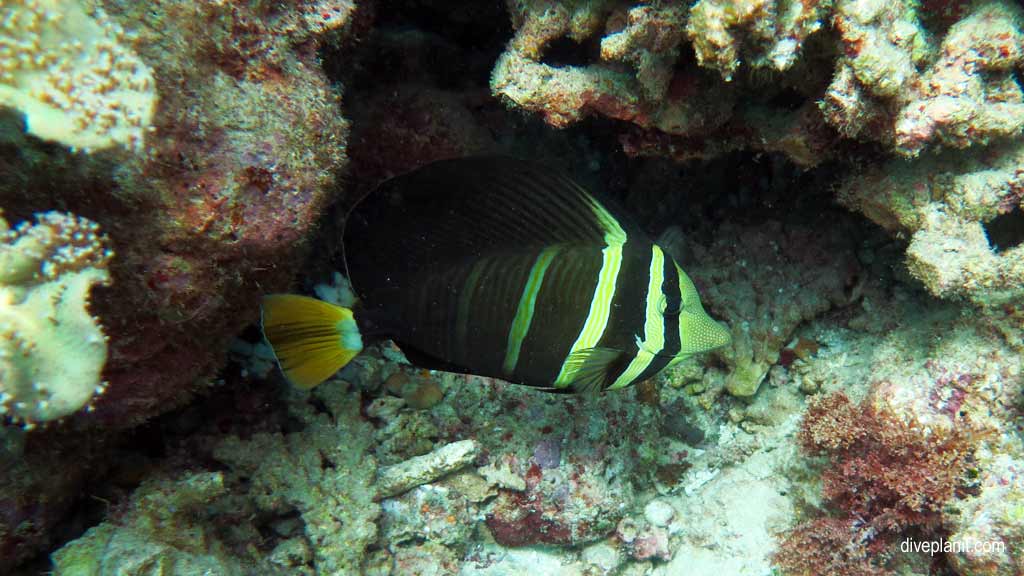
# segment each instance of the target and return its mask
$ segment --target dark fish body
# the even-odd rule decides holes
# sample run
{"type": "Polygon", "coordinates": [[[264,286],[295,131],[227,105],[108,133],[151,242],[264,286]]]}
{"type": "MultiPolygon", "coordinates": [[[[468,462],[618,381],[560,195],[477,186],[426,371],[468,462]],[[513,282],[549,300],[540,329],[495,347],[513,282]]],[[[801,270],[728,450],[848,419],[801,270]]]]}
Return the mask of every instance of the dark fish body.
{"type": "MultiPolygon", "coordinates": [[[[360,301],[351,310],[360,335],[392,338],[413,363],[424,367],[484,375],[555,391],[618,389],[653,376],[670,364],[692,354],[728,343],[728,332],[704,313],[692,282],[676,263],[634,224],[565,177],[538,164],[501,157],[482,157],[440,161],[387,181],[355,206],[347,217],[343,241],[347,274],[360,301]]],[[[284,335],[303,333],[294,326],[283,330],[284,335]]]]}

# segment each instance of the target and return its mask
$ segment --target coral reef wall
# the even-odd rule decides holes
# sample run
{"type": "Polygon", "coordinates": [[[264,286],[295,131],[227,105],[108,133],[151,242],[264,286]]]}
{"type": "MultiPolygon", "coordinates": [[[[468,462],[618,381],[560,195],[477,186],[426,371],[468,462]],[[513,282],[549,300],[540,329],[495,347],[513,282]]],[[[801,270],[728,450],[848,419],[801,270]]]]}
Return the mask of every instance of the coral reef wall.
{"type": "MultiPolygon", "coordinates": [[[[4,410],[17,421],[36,422],[70,416],[43,445],[88,441],[72,430],[125,430],[182,404],[211,384],[235,332],[256,319],[260,293],[288,289],[317,217],[336,192],[336,179],[346,160],[347,122],[341,115],[339,87],[330,85],[316,60],[319,46],[342,41],[355,7],[351,2],[318,0],[282,4],[250,2],[27,0],[0,5],[0,200],[5,216],[3,298],[20,304],[17,310],[3,312],[3,336],[41,339],[32,353],[34,367],[21,362],[11,367],[6,339],[0,396],[4,410]],[[45,231],[51,247],[35,255],[42,267],[36,277],[12,280],[11,256],[45,231]],[[32,307],[41,314],[56,314],[59,324],[34,336],[18,311],[32,307]],[[91,221],[108,237],[87,271],[84,263],[62,261],[80,256],[95,233],[91,221]],[[38,307],[47,289],[54,294],[52,313],[38,307]]],[[[55,483],[3,480],[4,529],[0,531],[2,565],[18,561],[22,550],[32,548],[68,501],[48,491],[55,483]],[[25,539],[17,535],[26,526],[36,526],[25,539]],[[22,506],[36,497],[38,506],[22,506]]],[[[4,466],[4,477],[21,472],[4,466]]]]}
{"type": "Polygon", "coordinates": [[[505,0],[344,1],[18,0],[0,7],[0,324],[0,572],[72,574],[176,572],[231,574],[564,574],[581,576],[1019,574],[1023,568],[1024,291],[1023,10],[1010,0],[505,0]],[[490,378],[425,370],[409,364],[390,342],[373,340],[351,364],[312,392],[287,387],[253,323],[260,293],[292,289],[329,299],[354,293],[342,280],[338,238],[346,207],[384,179],[435,160],[477,153],[504,153],[545,162],[625,206],[693,278],[710,313],[731,327],[732,347],[680,363],[634,388],[596,398],[545,394],[490,378]],[[899,548],[907,540],[959,542],[960,550],[933,554],[899,548]]]}
{"type": "MultiPolygon", "coordinates": [[[[270,5],[243,2],[201,3],[167,1],[154,3],[110,2],[88,4],[81,8],[117,29],[123,51],[131,49],[151,77],[157,103],[152,114],[130,114],[146,122],[146,128],[123,142],[132,149],[79,153],[22,138],[14,116],[5,125],[4,179],[0,194],[13,224],[37,212],[61,206],[101,224],[117,257],[110,263],[111,288],[95,293],[93,306],[111,339],[105,376],[110,389],[87,420],[107,426],[131,426],[184,401],[220,362],[230,334],[253,318],[258,293],[287,287],[308,230],[332,193],[336,173],[344,163],[347,126],[339,111],[338,95],[319,70],[315,57],[318,44],[335,39],[354,7],[346,2],[302,2],[282,11],[270,5]]],[[[70,32],[60,22],[44,15],[64,13],[43,3],[17,4],[4,6],[9,20],[36,19],[44,47],[70,32]]],[[[87,114],[103,114],[101,106],[124,109],[123,91],[113,90],[92,95],[71,110],[92,104],[87,114]]],[[[47,53],[54,74],[75,63],[73,56],[56,49],[47,53]]],[[[25,117],[28,131],[39,134],[30,110],[25,117]]],[[[58,142],[84,148],[88,144],[57,138],[58,142]]],[[[62,39],[66,44],[80,41],[74,36],[62,39]]],[[[48,91],[36,98],[52,99],[48,91]]]]}

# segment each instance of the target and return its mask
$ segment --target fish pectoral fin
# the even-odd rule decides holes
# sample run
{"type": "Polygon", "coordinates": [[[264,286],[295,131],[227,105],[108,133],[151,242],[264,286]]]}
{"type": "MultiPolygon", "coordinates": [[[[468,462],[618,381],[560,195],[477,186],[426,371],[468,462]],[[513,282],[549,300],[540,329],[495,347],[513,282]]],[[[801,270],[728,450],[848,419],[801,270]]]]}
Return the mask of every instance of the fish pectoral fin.
{"type": "Polygon", "coordinates": [[[564,387],[580,393],[596,395],[603,391],[610,383],[615,368],[620,366],[627,356],[622,350],[596,347],[577,351],[571,354],[567,360],[567,367],[572,376],[570,381],[564,387]]]}
{"type": "Polygon", "coordinates": [[[310,297],[288,294],[274,294],[263,297],[261,309],[261,325],[264,336],[271,346],[281,371],[292,384],[305,389],[313,388],[343,367],[363,349],[362,338],[350,309],[335,305],[310,297]]]}

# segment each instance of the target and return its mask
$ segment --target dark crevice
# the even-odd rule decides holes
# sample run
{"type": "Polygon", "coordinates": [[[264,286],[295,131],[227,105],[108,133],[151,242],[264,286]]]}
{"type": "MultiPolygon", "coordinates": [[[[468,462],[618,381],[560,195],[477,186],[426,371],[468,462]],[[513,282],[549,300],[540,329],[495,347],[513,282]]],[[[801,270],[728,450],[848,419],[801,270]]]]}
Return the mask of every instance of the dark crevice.
{"type": "Polygon", "coordinates": [[[581,44],[567,37],[563,37],[555,40],[546,47],[542,61],[546,64],[556,67],[564,67],[568,66],[577,67],[585,66],[594,60],[594,55],[599,53],[599,40],[594,36],[581,44]]]}
{"type": "Polygon", "coordinates": [[[1024,210],[1018,208],[999,216],[984,225],[990,247],[997,253],[1014,248],[1024,242],[1024,210]]]}

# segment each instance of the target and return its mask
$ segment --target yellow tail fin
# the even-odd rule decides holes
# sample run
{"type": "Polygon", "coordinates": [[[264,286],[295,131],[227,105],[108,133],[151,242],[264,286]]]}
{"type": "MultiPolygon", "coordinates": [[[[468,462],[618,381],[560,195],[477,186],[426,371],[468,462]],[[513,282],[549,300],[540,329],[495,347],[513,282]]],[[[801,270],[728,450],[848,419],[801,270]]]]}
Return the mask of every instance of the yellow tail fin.
{"type": "Polygon", "coordinates": [[[312,388],[324,381],[352,360],[362,349],[362,340],[351,310],[309,297],[286,294],[274,294],[263,297],[261,321],[263,333],[273,350],[279,365],[286,378],[296,386],[306,389],[312,388]]]}

